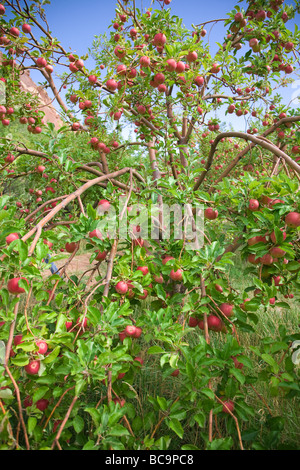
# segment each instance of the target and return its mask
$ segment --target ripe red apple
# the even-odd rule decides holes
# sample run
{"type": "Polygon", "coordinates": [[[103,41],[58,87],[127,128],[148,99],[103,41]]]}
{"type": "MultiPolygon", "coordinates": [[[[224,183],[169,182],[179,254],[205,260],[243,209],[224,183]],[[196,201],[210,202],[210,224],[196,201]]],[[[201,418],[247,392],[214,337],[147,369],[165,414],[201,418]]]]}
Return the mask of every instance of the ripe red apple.
{"type": "Polygon", "coordinates": [[[120,281],[116,284],[115,288],[118,293],[122,295],[126,294],[129,288],[127,283],[124,281],[120,281]]]}
{"type": "Polygon", "coordinates": [[[26,280],[27,284],[29,284],[27,279],[23,277],[16,277],[18,278],[13,278],[9,280],[7,286],[8,290],[10,293],[15,295],[20,294],[25,292],[25,290],[23,288],[19,287],[19,283],[20,279],[22,279],[26,280]]]}
{"type": "Polygon", "coordinates": [[[97,81],[97,77],[96,75],[92,75],[88,77],[88,81],[89,79],[90,84],[95,84],[97,81]]]}
{"type": "Polygon", "coordinates": [[[235,406],[233,401],[231,400],[223,400],[222,398],[223,406],[222,411],[227,414],[233,413],[235,406]]]}
{"type": "Polygon", "coordinates": [[[47,64],[45,68],[45,69],[49,75],[50,74],[53,73],[54,68],[53,67],[52,65],[48,64],[47,64]]]}
{"type": "Polygon", "coordinates": [[[261,258],[260,262],[265,265],[269,265],[273,264],[274,260],[272,256],[270,256],[272,255],[268,253],[264,255],[261,258]]]}
{"type": "Polygon", "coordinates": [[[265,236],[256,236],[251,238],[247,240],[247,242],[249,246],[251,246],[260,242],[267,243],[267,240],[265,236]]]}
{"type": "Polygon", "coordinates": [[[184,72],[186,67],[184,63],[185,62],[179,61],[178,62],[176,68],[176,72],[179,73],[180,73],[184,72]]]}
{"type": "Polygon", "coordinates": [[[282,249],[278,247],[272,247],[270,251],[270,255],[274,258],[282,258],[284,257],[286,252],[282,249]]]}
{"type": "Polygon", "coordinates": [[[136,327],[133,325],[127,325],[125,329],[124,328],[124,333],[126,336],[130,336],[134,337],[134,336],[136,333],[136,327]]]}
{"type": "Polygon", "coordinates": [[[154,275],[153,278],[153,279],[156,283],[163,284],[164,280],[162,274],[158,275],[154,275]]]}
{"type": "Polygon", "coordinates": [[[300,213],[296,212],[291,212],[286,215],[285,220],[286,224],[290,227],[295,228],[300,226],[300,213]]]}
{"type": "Polygon", "coordinates": [[[113,79],[108,79],[106,83],[106,87],[111,91],[115,91],[116,90],[118,85],[117,86],[117,82],[113,79]]]}
{"type": "Polygon", "coordinates": [[[261,262],[261,258],[259,256],[257,259],[255,254],[249,254],[247,258],[247,261],[251,263],[252,264],[259,264],[261,262]]]}
{"type": "Polygon", "coordinates": [[[38,374],[40,367],[40,361],[38,360],[31,360],[28,365],[27,364],[24,368],[26,372],[30,375],[34,375],[38,374]]]}
{"type": "MultiPolygon", "coordinates": [[[[221,319],[218,317],[214,315],[210,315],[207,317],[207,321],[208,329],[209,329],[216,332],[220,332],[221,331],[223,327],[223,323],[221,319]]],[[[198,325],[201,329],[204,329],[204,321],[203,324],[203,328],[201,328],[202,324],[200,326],[200,321],[198,325]]]]}
{"type": "Polygon", "coordinates": [[[22,25],[22,31],[25,33],[30,33],[31,31],[31,27],[30,25],[25,23],[25,24],[22,25]]]}
{"type": "Polygon", "coordinates": [[[142,358],[138,356],[133,359],[138,362],[142,365],[144,364],[144,362],[142,358]]]}
{"type": "Polygon", "coordinates": [[[99,229],[95,229],[89,233],[89,237],[91,238],[95,238],[103,240],[103,237],[99,229]]]}
{"type": "Polygon", "coordinates": [[[204,214],[205,218],[210,219],[208,220],[213,220],[217,218],[218,214],[218,211],[213,209],[214,208],[207,208],[206,210],[205,208],[204,214]]]}
{"type": "Polygon", "coordinates": [[[24,335],[20,334],[15,336],[14,337],[13,341],[15,346],[17,346],[17,345],[22,343],[23,336],[24,335]]]}
{"type": "Polygon", "coordinates": [[[255,199],[250,199],[249,204],[249,209],[252,211],[257,211],[259,207],[259,201],[255,199]]]}
{"type": "Polygon", "coordinates": [[[166,69],[168,72],[172,72],[176,70],[177,62],[173,59],[168,59],[167,62],[166,69]]]}
{"type": "Polygon", "coordinates": [[[75,242],[70,242],[72,243],[66,243],[65,248],[68,253],[73,253],[79,246],[79,244],[75,242]]]}
{"type": "Polygon", "coordinates": [[[78,317],[76,323],[76,325],[80,327],[85,328],[87,327],[88,321],[86,317],[82,318],[78,317]]]}
{"type": "Polygon", "coordinates": [[[20,33],[18,29],[19,28],[13,27],[9,30],[9,32],[10,34],[15,37],[19,37],[20,33]]]}
{"type": "Polygon", "coordinates": [[[186,57],[186,60],[189,62],[195,62],[197,60],[198,56],[197,52],[195,51],[191,52],[189,52],[186,57]]]}
{"type": "Polygon", "coordinates": [[[194,79],[194,83],[195,82],[198,87],[199,85],[199,87],[203,85],[204,81],[204,77],[200,76],[198,76],[194,79]]]}
{"type": "Polygon", "coordinates": [[[36,346],[37,345],[39,349],[38,349],[37,353],[44,355],[46,354],[44,353],[46,353],[48,349],[48,345],[45,341],[41,340],[37,340],[36,342],[36,346]]]}
{"type": "Polygon", "coordinates": [[[65,324],[67,330],[71,329],[73,322],[71,321],[66,321],[65,324]]]}
{"type": "Polygon", "coordinates": [[[167,262],[171,260],[174,260],[175,258],[171,256],[167,255],[163,257],[162,262],[163,265],[166,265],[167,262]]]}
{"type": "Polygon", "coordinates": [[[43,173],[45,170],[45,166],[41,165],[39,165],[36,170],[37,170],[38,173],[43,173]]]}
{"type": "Polygon", "coordinates": [[[45,399],[41,399],[36,402],[36,407],[41,411],[43,411],[48,408],[49,404],[49,400],[45,399]]]}
{"type": "Polygon", "coordinates": [[[105,259],[107,255],[107,251],[102,251],[104,252],[98,251],[98,253],[95,259],[99,261],[101,261],[105,260],[105,259]]]}
{"type": "Polygon", "coordinates": [[[175,272],[173,268],[170,273],[170,278],[175,281],[182,281],[183,277],[183,271],[180,269],[179,269],[176,271],[175,272]]]}
{"type": "Polygon", "coordinates": [[[139,266],[138,268],[137,266],[137,270],[141,271],[142,272],[144,276],[149,273],[149,270],[147,266],[139,266]]]}
{"type": "MultiPolygon", "coordinates": [[[[277,243],[276,234],[275,236],[275,231],[273,231],[270,235],[270,237],[271,241],[275,244],[277,243]]],[[[283,242],[286,238],[286,232],[283,232],[283,242]]],[[[282,231],[283,231],[283,228],[279,229],[282,231]]]]}
{"type": "Polygon", "coordinates": [[[39,57],[36,61],[38,67],[43,68],[47,66],[47,60],[43,57],[39,57]]]}
{"type": "Polygon", "coordinates": [[[233,316],[233,305],[227,303],[223,303],[220,305],[220,309],[222,312],[226,317],[230,317],[233,316]]]}
{"type": "Polygon", "coordinates": [[[199,321],[199,319],[194,317],[189,317],[189,321],[188,323],[189,327],[196,327],[198,325],[199,321]]]}
{"type": "Polygon", "coordinates": [[[166,42],[166,36],[162,33],[157,33],[154,37],[152,43],[153,41],[153,45],[158,46],[164,46],[166,42]]]}
{"type": "Polygon", "coordinates": [[[146,68],[150,66],[151,61],[149,57],[147,56],[142,56],[139,61],[140,65],[142,68],[146,68]]]}
{"type": "Polygon", "coordinates": [[[98,211],[102,212],[101,213],[109,210],[110,208],[110,202],[106,200],[103,199],[98,202],[98,206],[97,207],[98,211]]]}
{"type": "Polygon", "coordinates": [[[6,242],[8,245],[13,241],[17,239],[19,239],[19,235],[16,233],[12,233],[6,237],[6,242]]]}
{"type": "Polygon", "coordinates": [[[143,300],[147,298],[148,296],[148,291],[145,289],[143,289],[143,294],[138,296],[139,299],[143,300]]]}
{"type": "Polygon", "coordinates": [[[283,279],[282,276],[278,275],[279,276],[273,276],[273,278],[272,278],[274,281],[275,286],[279,286],[280,285],[280,281],[283,279]]]}

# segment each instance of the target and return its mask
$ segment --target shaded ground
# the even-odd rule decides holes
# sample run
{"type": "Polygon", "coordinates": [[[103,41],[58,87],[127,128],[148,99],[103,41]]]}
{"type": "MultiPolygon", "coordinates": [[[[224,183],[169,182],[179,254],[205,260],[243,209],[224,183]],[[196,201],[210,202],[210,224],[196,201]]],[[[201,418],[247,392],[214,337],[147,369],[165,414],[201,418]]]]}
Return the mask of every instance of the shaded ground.
{"type": "MultiPolygon", "coordinates": [[[[76,255],[68,265],[66,269],[67,276],[74,275],[81,276],[84,272],[97,265],[97,261],[90,262],[90,254],[84,253],[82,254],[76,255]]],[[[61,268],[68,262],[68,258],[59,260],[54,263],[57,268],[61,268]]],[[[52,274],[51,273],[50,268],[51,264],[49,262],[49,269],[45,269],[42,276],[46,278],[52,274]]],[[[91,273],[87,273],[86,276],[88,277],[91,273]]],[[[50,261],[51,263],[51,258],[50,261]]]]}

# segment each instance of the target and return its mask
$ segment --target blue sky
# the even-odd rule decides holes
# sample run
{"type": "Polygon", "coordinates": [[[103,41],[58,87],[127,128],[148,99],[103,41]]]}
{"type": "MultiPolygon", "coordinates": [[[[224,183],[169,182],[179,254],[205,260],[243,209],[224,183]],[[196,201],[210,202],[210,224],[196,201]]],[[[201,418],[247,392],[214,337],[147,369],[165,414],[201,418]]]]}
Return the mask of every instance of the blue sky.
{"type": "MultiPolygon", "coordinates": [[[[106,33],[108,26],[115,15],[116,0],[53,0],[50,4],[45,6],[46,16],[53,36],[57,37],[67,51],[75,52],[80,55],[86,54],[87,50],[91,46],[95,35],[106,33]]],[[[173,14],[182,18],[185,26],[190,27],[192,23],[197,24],[213,19],[226,18],[228,12],[234,8],[237,3],[233,0],[214,0],[210,1],[190,0],[172,0],[170,7],[173,14]]],[[[224,30],[223,23],[221,22],[214,25],[210,33],[210,43],[212,51],[217,50],[216,42],[221,42],[224,35],[224,30]]],[[[246,123],[243,117],[238,118],[234,115],[230,115],[230,119],[236,130],[245,130],[246,123]]],[[[285,102],[289,102],[293,93],[298,90],[289,87],[282,90],[282,96],[284,96],[285,102]]],[[[136,4],[138,8],[145,10],[152,4],[151,0],[136,0],[136,4]]],[[[300,20],[299,15],[297,19],[287,23],[288,27],[293,30],[295,21],[300,28],[300,20]]],[[[88,59],[85,63],[87,67],[93,68],[93,61],[88,59]]],[[[207,32],[209,32],[212,25],[206,25],[207,32]]],[[[37,75],[32,72],[32,78],[36,80],[37,75]]],[[[240,7],[245,6],[246,2],[241,2],[240,7]]],[[[155,8],[158,8],[158,3],[155,1],[155,8]]],[[[300,80],[299,82],[299,94],[300,92],[300,80]]]]}

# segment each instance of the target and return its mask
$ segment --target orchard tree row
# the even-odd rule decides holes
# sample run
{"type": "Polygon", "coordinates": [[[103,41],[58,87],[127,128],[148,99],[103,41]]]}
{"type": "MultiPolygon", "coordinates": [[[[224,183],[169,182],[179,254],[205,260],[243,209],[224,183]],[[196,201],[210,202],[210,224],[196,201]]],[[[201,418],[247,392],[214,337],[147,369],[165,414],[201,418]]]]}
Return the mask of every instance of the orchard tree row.
{"type": "Polygon", "coordinates": [[[298,77],[300,33],[294,23],[300,8],[297,1],[290,5],[281,0],[240,2],[223,18],[201,18],[201,9],[195,12],[196,23],[190,31],[172,11],[172,0],[156,0],[146,9],[138,9],[135,0],[118,0],[107,34],[96,36],[90,50],[82,57],[54,37],[46,18],[43,1],[4,0],[0,5],[1,96],[0,115],[0,261],[0,449],[59,450],[269,449],[296,448],[297,434],[286,437],[292,426],[284,410],[296,409],[299,396],[299,364],[296,348],[300,339],[297,307],[299,298],[300,156],[300,111],[293,103],[285,104],[281,92],[298,77]],[[45,104],[22,87],[22,76],[26,70],[40,72],[42,85],[50,94],[64,124],[58,128],[45,120],[45,104]],[[175,215],[169,235],[163,207],[184,207],[193,229],[193,249],[188,236],[175,237],[175,215]],[[226,35],[212,54],[213,26],[221,22],[226,35]],[[108,221],[127,225],[127,238],[107,233],[108,221]],[[87,258],[89,267],[70,274],[72,261],[87,258]],[[204,227],[200,230],[196,222],[199,207],[203,207],[204,227]],[[156,239],[142,231],[145,225],[158,228],[156,239]],[[238,118],[246,125],[244,133],[233,128],[238,118]],[[158,207],[156,218],[150,211],[158,207]]]}

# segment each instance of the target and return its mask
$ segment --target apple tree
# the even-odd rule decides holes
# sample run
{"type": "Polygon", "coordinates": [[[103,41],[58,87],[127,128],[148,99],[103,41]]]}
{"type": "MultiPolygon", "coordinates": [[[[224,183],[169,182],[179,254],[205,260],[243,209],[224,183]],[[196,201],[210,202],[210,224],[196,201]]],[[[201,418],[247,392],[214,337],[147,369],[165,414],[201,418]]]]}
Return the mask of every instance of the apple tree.
{"type": "Polygon", "coordinates": [[[45,2],[5,0],[0,4],[1,91],[0,214],[1,233],[0,350],[0,440],[2,449],[142,450],[259,449],[295,448],[296,442],[285,409],[295,410],[299,396],[298,325],[299,252],[300,110],[283,100],[281,90],[290,85],[298,74],[300,33],[288,28],[299,12],[299,2],[257,0],[233,4],[226,18],[202,19],[200,8],[191,31],[172,11],[172,0],[159,0],[140,10],[134,0],[117,0],[115,13],[105,35],[96,36],[86,56],[79,56],[51,34],[46,18],[45,2]],[[63,124],[58,128],[46,122],[44,107],[36,96],[22,89],[22,74],[27,70],[38,71],[60,114],[63,124]],[[226,35],[214,53],[207,30],[221,21],[226,35]],[[245,132],[235,130],[229,115],[245,120],[245,132]],[[183,220],[187,220],[192,231],[177,236],[183,220]],[[77,272],[69,270],[76,259],[80,260],[77,272]],[[126,227],[126,236],[111,227],[126,227]],[[184,213],[176,219],[173,207],[184,213]]]}

